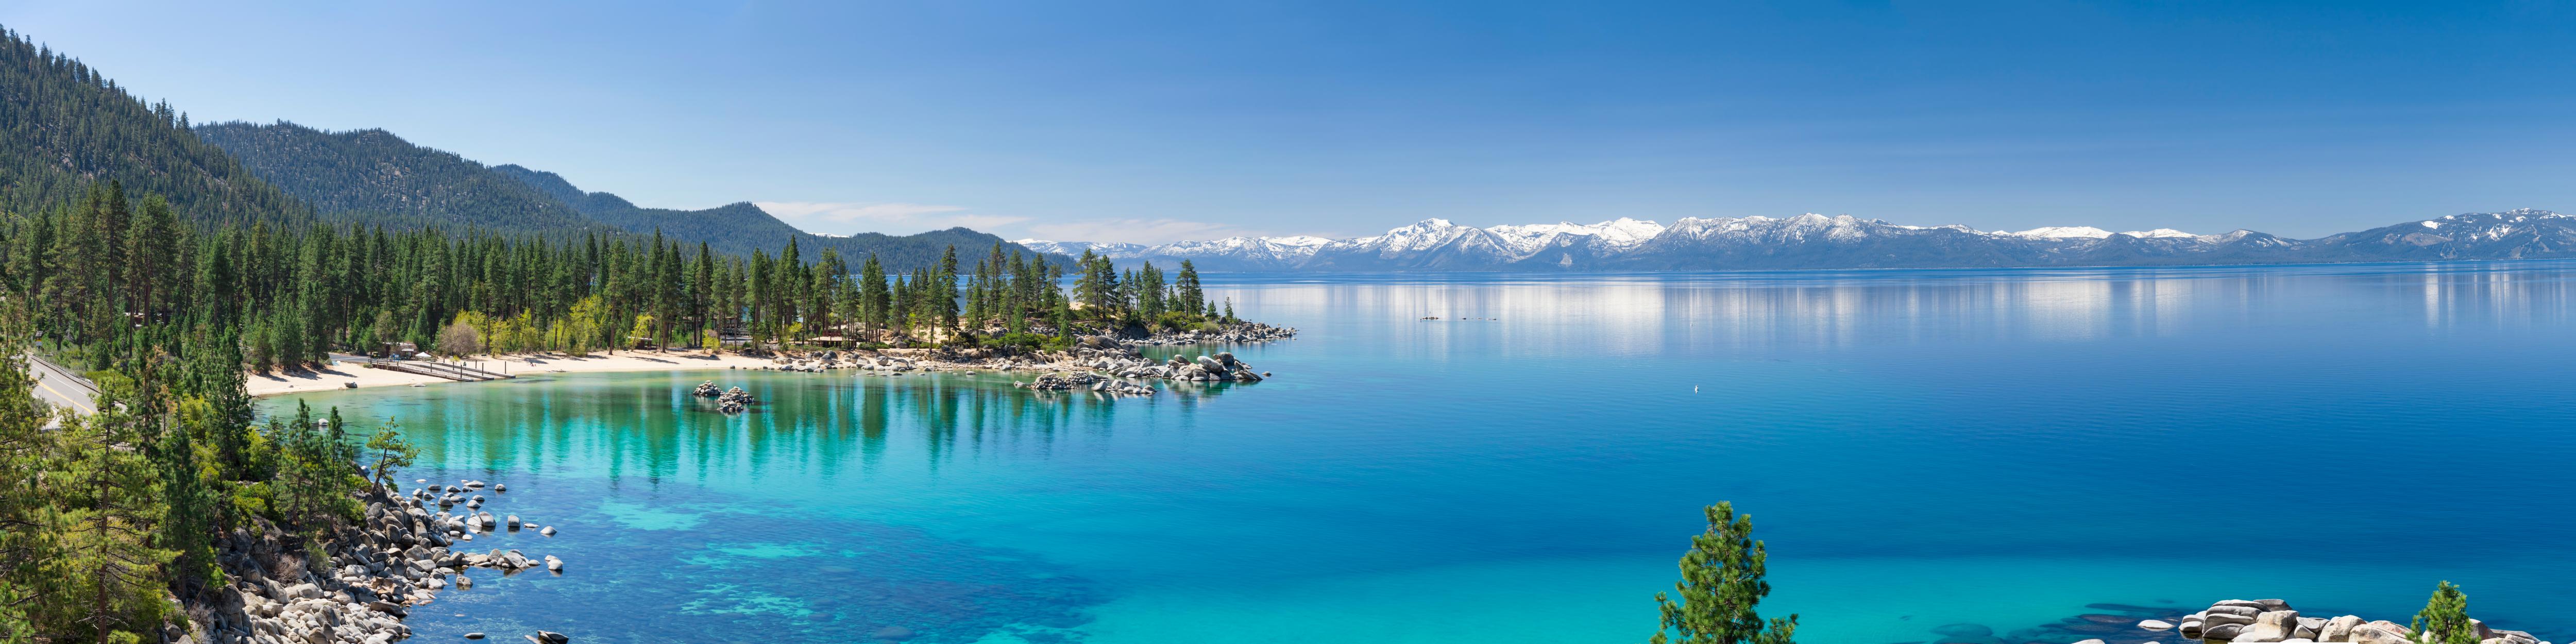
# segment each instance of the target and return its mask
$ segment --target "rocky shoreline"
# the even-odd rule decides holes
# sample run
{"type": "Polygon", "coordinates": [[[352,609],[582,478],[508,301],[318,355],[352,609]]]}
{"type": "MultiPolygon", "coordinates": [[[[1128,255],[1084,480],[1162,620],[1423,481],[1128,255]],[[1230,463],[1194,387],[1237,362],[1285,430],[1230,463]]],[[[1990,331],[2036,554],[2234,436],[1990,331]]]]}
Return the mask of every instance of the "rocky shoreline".
{"type": "Polygon", "coordinates": [[[1175,332],[1166,331],[1128,341],[1135,344],[1164,346],[1229,343],[1248,343],[1290,339],[1295,337],[1299,330],[1291,327],[1279,327],[1257,322],[1242,322],[1223,327],[1213,332],[1194,330],[1175,332]]]}
{"type": "MultiPolygon", "coordinates": [[[[489,502],[482,492],[483,482],[466,480],[457,485],[425,486],[401,496],[382,486],[372,486],[365,495],[365,522],[343,530],[318,546],[318,553],[289,549],[274,529],[258,536],[236,529],[220,545],[219,559],[230,578],[198,621],[200,633],[165,633],[164,641],[188,644],[384,644],[413,635],[401,621],[413,607],[432,603],[442,589],[472,587],[472,579],[460,573],[470,568],[489,568],[510,576],[540,567],[562,576],[565,561],[550,554],[534,560],[515,548],[472,552],[462,546],[479,533],[530,530],[552,538],[555,526],[539,527],[513,514],[502,520],[479,508],[489,502]],[[465,504],[470,511],[450,514],[450,507],[465,504]]],[[[570,638],[541,630],[525,637],[547,644],[561,644],[570,638]]],[[[506,485],[492,485],[494,496],[506,492],[506,485]]]]}
{"type": "MultiPolygon", "coordinates": [[[[1213,332],[1198,331],[1168,332],[1134,338],[1101,335],[1081,336],[1066,350],[1019,353],[982,349],[955,351],[925,349],[831,350],[774,355],[772,363],[755,369],[815,373],[855,369],[863,375],[895,376],[918,373],[957,372],[1035,372],[1033,380],[1013,382],[1014,386],[1039,391],[1085,390],[1112,396],[1150,395],[1157,392],[1151,381],[1204,382],[1256,382],[1272,376],[1237,359],[1230,351],[1190,356],[1176,355],[1161,361],[1144,358],[1140,346],[1181,346],[1262,342],[1294,338],[1298,329],[1257,323],[1238,323],[1213,332]]],[[[713,383],[707,383],[692,393],[702,397],[711,396],[713,383]]]]}
{"type": "MultiPolygon", "coordinates": [[[[2185,608],[2092,603],[2087,608],[2105,612],[2081,614],[2052,624],[2000,634],[1983,625],[1967,623],[1936,627],[1934,641],[1943,644],[2034,644],[2066,642],[2077,644],[2138,644],[2255,642],[2289,644],[2340,642],[2363,644],[2423,644],[2408,623],[2385,620],[2370,620],[2347,614],[2330,617],[2306,616],[2281,599],[2227,600],[2215,602],[2205,609],[2187,612],[2185,608]]],[[[2526,632],[2491,628],[2482,621],[2472,619],[2472,626],[2480,644],[2549,644],[2526,632]]]]}
{"type": "MultiPolygon", "coordinates": [[[[2169,624],[2154,620],[2139,623],[2140,628],[2159,631],[2170,629],[2181,636],[2211,642],[2258,642],[2267,643],[2350,642],[2358,644],[2417,644],[2417,635],[2409,625],[2386,620],[2367,621],[2355,615],[2343,615],[2330,618],[2304,616],[2280,599],[2246,600],[2221,600],[2201,611],[2182,616],[2178,622],[2169,624]]],[[[2493,629],[2480,620],[2471,619],[2470,624],[2480,644],[2546,644],[2527,632],[2493,629]]]]}

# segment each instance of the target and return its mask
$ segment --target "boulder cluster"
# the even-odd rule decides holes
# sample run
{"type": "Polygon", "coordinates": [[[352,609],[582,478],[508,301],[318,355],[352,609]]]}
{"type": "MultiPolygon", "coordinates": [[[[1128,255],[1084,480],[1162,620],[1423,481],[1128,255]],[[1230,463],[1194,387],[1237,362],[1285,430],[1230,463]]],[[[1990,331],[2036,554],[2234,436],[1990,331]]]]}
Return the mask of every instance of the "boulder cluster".
{"type": "Polygon", "coordinates": [[[1099,371],[1111,376],[1125,378],[1178,380],[1185,381],[1260,381],[1268,374],[1255,371],[1228,352],[1200,355],[1194,358],[1178,355],[1159,362],[1145,358],[1134,349],[1116,339],[1105,336],[1084,336],[1058,360],[1058,364],[1099,371]]]}
{"type": "Polygon", "coordinates": [[[1109,395],[1151,395],[1157,390],[1152,386],[1134,381],[1154,379],[1197,382],[1230,381],[1252,382],[1264,379],[1268,374],[1256,371],[1227,352],[1191,357],[1176,355],[1161,361],[1146,358],[1124,342],[1108,336],[1083,336],[1067,351],[1045,355],[1052,361],[1034,365],[1057,370],[1027,382],[1014,382],[1015,386],[1038,390],[1069,390],[1084,389],[1109,395]]]}
{"type": "Polygon", "coordinates": [[[738,386],[726,390],[716,397],[718,404],[718,412],[727,414],[740,413],[746,410],[748,405],[757,402],[756,398],[747,391],[738,386]]]}
{"type": "Polygon", "coordinates": [[[1155,388],[1144,384],[1120,381],[1114,378],[1093,372],[1070,371],[1042,374],[1032,381],[1024,383],[1014,382],[1015,386],[1037,390],[1086,390],[1109,395],[1150,395],[1156,392],[1155,388]]]}
{"type": "MultiPolygon", "coordinates": [[[[2183,616],[2177,624],[2152,619],[2139,623],[2140,628],[2153,631],[2171,630],[2186,638],[2215,642],[2301,643],[2317,642],[2349,642],[2361,644],[2419,644],[2417,635],[2408,625],[2385,620],[2367,621],[2357,616],[2345,615],[2328,618],[2304,616],[2280,599],[2218,601],[2204,610],[2183,616]]],[[[2527,632],[2492,629],[2474,618],[2471,623],[2480,644],[2545,644],[2527,632]]]]}
{"type": "MultiPolygon", "coordinates": [[[[464,485],[423,487],[401,497],[380,486],[367,492],[365,522],[311,549],[290,547],[275,529],[257,537],[249,530],[236,530],[221,544],[220,561],[238,576],[218,592],[212,619],[199,634],[170,634],[166,642],[236,644],[384,644],[411,636],[411,630],[400,622],[411,607],[432,602],[436,592],[449,587],[470,588],[472,581],[458,571],[473,567],[495,568],[507,574],[542,566],[561,574],[562,560],[552,556],[533,561],[517,550],[464,551],[454,547],[477,532],[534,527],[512,515],[504,525],[486,512],[448,513],[461,493],[486,487],[481,481],[465,481],[464,485]]],[[[479,494],[470,503],[481,505],[479,494]]]]}
{"type": "Polygon", "coordinates": [[[765,368],[770,370],[815,373],[845,367],[839,360],[837,351],[821,351],[802,358],[796,358],[783,356],[773,359],[773,365],[765,368]]]}
{"type": "Polygon", "coordinates": [[[704,381],[692,391],[692,395],[698,397],[713,398],[721,395],[722,389],[712,381],[704,381]]]}
{"type": "Polygon", "coordinates": [[[860,368],[883,373],[889,373],[909,371],[921,368],[915,361],[907,358],[880,354],[872,357],[858,359],[856,366],[860,368]]]}
{"type": "Polygon", "coordinates": [[[1297,329],[1289,327],[1279,327],[1257,322],[1236,322],[1212,331],[1195,329],[1159,332],[1135,342],[1150,345],[1186,345],[1228,343],[1242,343],[1289,339],[1295,337],[1297,329]]]}

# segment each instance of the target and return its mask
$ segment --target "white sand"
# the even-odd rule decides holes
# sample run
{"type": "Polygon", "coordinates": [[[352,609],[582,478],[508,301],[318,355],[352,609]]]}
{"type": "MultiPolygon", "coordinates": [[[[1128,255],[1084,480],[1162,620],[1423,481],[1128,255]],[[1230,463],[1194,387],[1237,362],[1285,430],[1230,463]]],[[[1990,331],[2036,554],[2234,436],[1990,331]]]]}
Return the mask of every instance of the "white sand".
{"type": "MultiPolygon", "coordinates": [[[[613,355],[601,353],[584,356],[561,354],[518,354],[498,356],[477,356],[465,362],[466,366],[516,375],[551,373],[669,371],[768,366],[774,364],[769,359],[691,351],[675,351],[667,353],[621,351],[613,355]]],[[[457,382],[441,378],[366,367],[359,364],[335,364],[321,370],[248,375],[247,392],[254,396],[336,389],[354,381],[358,387],[398,386],[457,382]]]]}

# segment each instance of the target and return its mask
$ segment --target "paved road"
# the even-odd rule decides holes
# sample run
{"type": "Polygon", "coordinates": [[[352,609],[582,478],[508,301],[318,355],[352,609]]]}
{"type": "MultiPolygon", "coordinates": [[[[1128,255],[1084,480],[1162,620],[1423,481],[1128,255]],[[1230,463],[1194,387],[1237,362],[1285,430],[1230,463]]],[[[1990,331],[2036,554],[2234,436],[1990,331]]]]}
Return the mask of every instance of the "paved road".
{"type": "Polygon", "coordinates": [[[34,393],[40,399],[57,408],[69,407],[84,416],[96,412],[93,401],[97,391],[91,383],[72,373],[35,356],[26,356],[30,371],[37,379],[34,393]]]}

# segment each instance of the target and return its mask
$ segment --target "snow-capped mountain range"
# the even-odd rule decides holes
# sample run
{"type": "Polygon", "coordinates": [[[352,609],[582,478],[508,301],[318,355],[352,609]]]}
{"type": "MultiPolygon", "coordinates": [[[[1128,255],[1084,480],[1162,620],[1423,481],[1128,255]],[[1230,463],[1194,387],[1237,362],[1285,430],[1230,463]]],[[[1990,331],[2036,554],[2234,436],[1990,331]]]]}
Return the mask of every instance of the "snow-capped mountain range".
{"type": "Polygon", "coordinates": [[[2576,257],[2576,216],[2522,208],[2506,212],[2460,214],[2298,241],[2246,229],[2202,236],[2171,229],[2118,232],[2083,226],[2046,227],[2014,232],[1982,231],[1964,226],[1906,226],[1873,219],[1805,214],[1792,217],[1684,218],[1670,224],[1623,218],[1587,225],[1570,223],[1473,227],[1432,218],[1372,236],[1336,240],[1310,236],[1229,238],[1155,245],[1015,240],[1036,251],[1080,256],[1086,250],[1121,261],[1190,262],[1199,269],[1217,271],[1662,270],[1788,269],[2225,264],[2576,257]]]}

